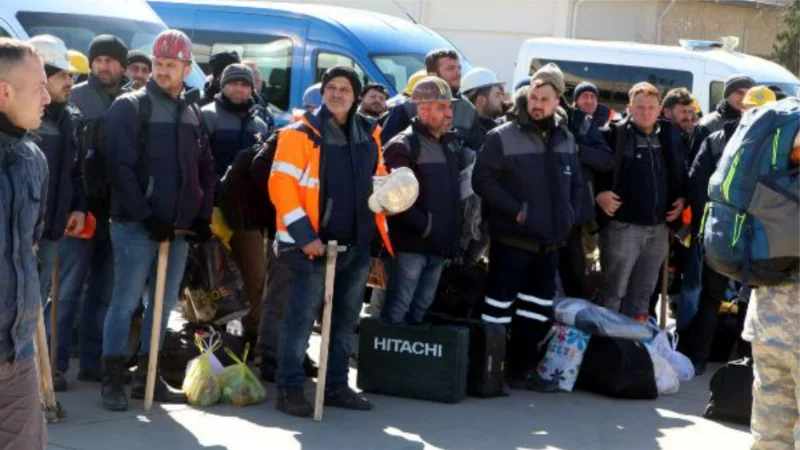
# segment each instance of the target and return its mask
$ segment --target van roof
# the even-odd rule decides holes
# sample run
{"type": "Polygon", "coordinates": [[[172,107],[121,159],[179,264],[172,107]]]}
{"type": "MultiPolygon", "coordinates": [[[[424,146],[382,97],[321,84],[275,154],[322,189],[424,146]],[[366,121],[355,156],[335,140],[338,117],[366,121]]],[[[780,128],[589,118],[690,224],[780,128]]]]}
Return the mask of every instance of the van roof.
{"type": "Polygon", "coordinates": [[[436,33],[425,27],[405,20],[379,13],[349,8],[313,4],[231,0],[200,1],[196,0],[158,0],[151,3],[192,4],[209,8],[218,7],[225,7],[231,10],[248,11],[279,11],[290,17],[312,19],[324,22],[344,32],[349,32],[358,37],[363,43],[369,43],[369,47],[380,48],[382,52],[401,53],[416,53],[439,47],[451,48],[452,45],[436,33]]]}
{"type": "Polygon", "coordinates": [[[160,19],[148,5],[145,0],[38,0],[36,1],[0,1],[0,17],[5,18],[16,17],[17,12],[22,11],[76,14],[134,20],[145,22],[162,23],[160,19]]]}
{"type": "MultiPolygon", "coordinates": [[[[738,52],[721,49],[697,50],[690,49],[679,46],[670,46],[627,42],[556,38],[531,38],[524,42],[522,48],[527,55],[533,47],[548,49],[546,57],[552,58],[554,53],[574,50],[595,49],[599,52],[588,51],[580,55],[588,61],[597,58],[597,62],[604,62],[602,51],[629,51],[659,55],[666,55],[708,62],[713,62],[724,67],[730,74],[745,73],[759,81],[785,82],[797,82],[797,78],[789,71],[776,63],[757,57],[738,52]]],[[[707,66],[707,71],[714,68],[707,66]]]]}

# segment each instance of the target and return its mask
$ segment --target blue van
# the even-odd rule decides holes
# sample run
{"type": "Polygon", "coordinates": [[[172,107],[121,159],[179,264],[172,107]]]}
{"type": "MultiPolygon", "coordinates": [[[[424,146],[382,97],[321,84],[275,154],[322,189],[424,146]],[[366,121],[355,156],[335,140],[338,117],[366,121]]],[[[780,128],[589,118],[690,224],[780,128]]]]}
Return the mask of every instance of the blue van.
{"type": "MultiPolygon", "coordinates": [[[[266,84],[265,94],[269,102],[281,111],[276,117],[279,124],[288,122],[292,109],[302,106],[302,94],[307,87],[319,81],[325,70],[331,67],[345,65],[353,67],[365,79],[385,84],[392,95],[403,90],[409,77],[417,71],[424,69],[424,56],[435,48],[455,48],[450,42],[430,29],[407,21],[376,13],[344,8],[305,4],[289,4],[222,0],[213,3],[188,0],[160,0],[148,2],[169,27],[181,29],[192,39],[194,59],[207,72],[209,56],[221,51],[236,50],[242,58],[256,61],[266,84]]],[[[469,64],[462,56],[463,71],[469,70],[469,64]]]]}

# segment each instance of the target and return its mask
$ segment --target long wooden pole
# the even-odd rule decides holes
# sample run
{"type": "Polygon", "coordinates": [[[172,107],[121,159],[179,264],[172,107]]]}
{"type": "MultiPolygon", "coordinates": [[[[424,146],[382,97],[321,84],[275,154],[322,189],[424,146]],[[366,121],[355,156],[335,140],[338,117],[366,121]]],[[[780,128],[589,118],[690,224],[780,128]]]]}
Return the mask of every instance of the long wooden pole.
{"type": "Polygon", "coordinates": [[[327,252],[325,278],[325,285],[320,350],[318,375],[316,389],[314,411],[314,421],[322,421],[324,398],[328,360],[331,325],[332,307],[337,256],[339,251],[339,248],[336,241],[330,241],[327,245],[327,252]]]}
{"type": "Polygon", "coordinates": [[[50,300],[51,304],[50,315],[51,324],[50,349],[50,353],[51,367],[57,367],[58,343],[58,337],[59,333],[58,324],[58,312],[60,289],[60,259],[57,251],[56,251],[52,273],[52,278],[50,300]]]}
{"type": "Polygon", "coordinates": [[[147,374],[144,404],[144,408],[147,412],[152,409],[156,378],[162,320],[165,289],[169,255],[170,241],[164,241],[159,244],[157,273],[155,295],[153,301],[153,317],[148,367],[147,374]]]}

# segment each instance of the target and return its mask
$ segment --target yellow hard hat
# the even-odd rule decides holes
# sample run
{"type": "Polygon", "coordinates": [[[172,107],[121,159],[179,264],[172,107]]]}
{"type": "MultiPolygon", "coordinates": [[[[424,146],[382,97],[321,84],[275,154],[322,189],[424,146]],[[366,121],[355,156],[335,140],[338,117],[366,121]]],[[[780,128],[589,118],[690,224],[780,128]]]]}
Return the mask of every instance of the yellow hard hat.
{"type": "Polygon", "coordinates": [[[86,75],[90,73],[90,67],[88,59],[84,54],[75,50],[68,50],[68,54],[70,63],[76,70],[75,74],[86,75]]]}
{"type": "Polygon", "coordinates": [[[701,111],[702,111],[700,105],[696,99],[693,99],[692,101],[692,105],[694,112],[696,115],[700,115],[701,111]]]}
{"type": "Polygon", "coordinates": [[[416,85],[420,80],[428,75],[425,70],[420,70],[409,77],[407,84],[403,92],[404,96],[411,96],[413,90],[416,85]]]}
{"type": "Polygon", "coordinates": [[[750,88],[747,92],[742,102],[743,106],[749,108],[766,105],[766,104],[777,100],[775,93],[766,86],[761,85],[750,88]]]}

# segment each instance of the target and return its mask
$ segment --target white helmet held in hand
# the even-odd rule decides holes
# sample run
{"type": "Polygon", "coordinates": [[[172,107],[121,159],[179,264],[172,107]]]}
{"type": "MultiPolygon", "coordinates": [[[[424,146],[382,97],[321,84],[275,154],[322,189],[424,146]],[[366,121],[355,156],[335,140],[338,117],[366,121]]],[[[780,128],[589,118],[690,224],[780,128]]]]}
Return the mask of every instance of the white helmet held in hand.
{"type": "Polygon", "coordinates": [[[387,176],[374,178],[374,192],[370,197],[368,203],[371,210],[376,213],[383,213],[389,215],[399,214],[409,209],[415,202],[419,194],[419,184],[412,170],[406,167],[402,167],[394,170],[387,176]]]}
{"type": "Polygon", "coordinates": [[[44,60],[44,64],[65,71],[74,73],[79,71],[72,66],[69,59],[68,50],[64,42],[60,39],[51,35],[40,35],[29,39],[28,43],[34,47],[41,55],[44,60]]]}
{"type": "Polygon", "coordinates": [[[489,69],[480,67],[475,67],[469,71],[463,76],[461,84],[461,91],[465,93],[472,90],[497,85],[503,85],[506,83],[499,81],[499,80],[495,72],[489,69]]]}

